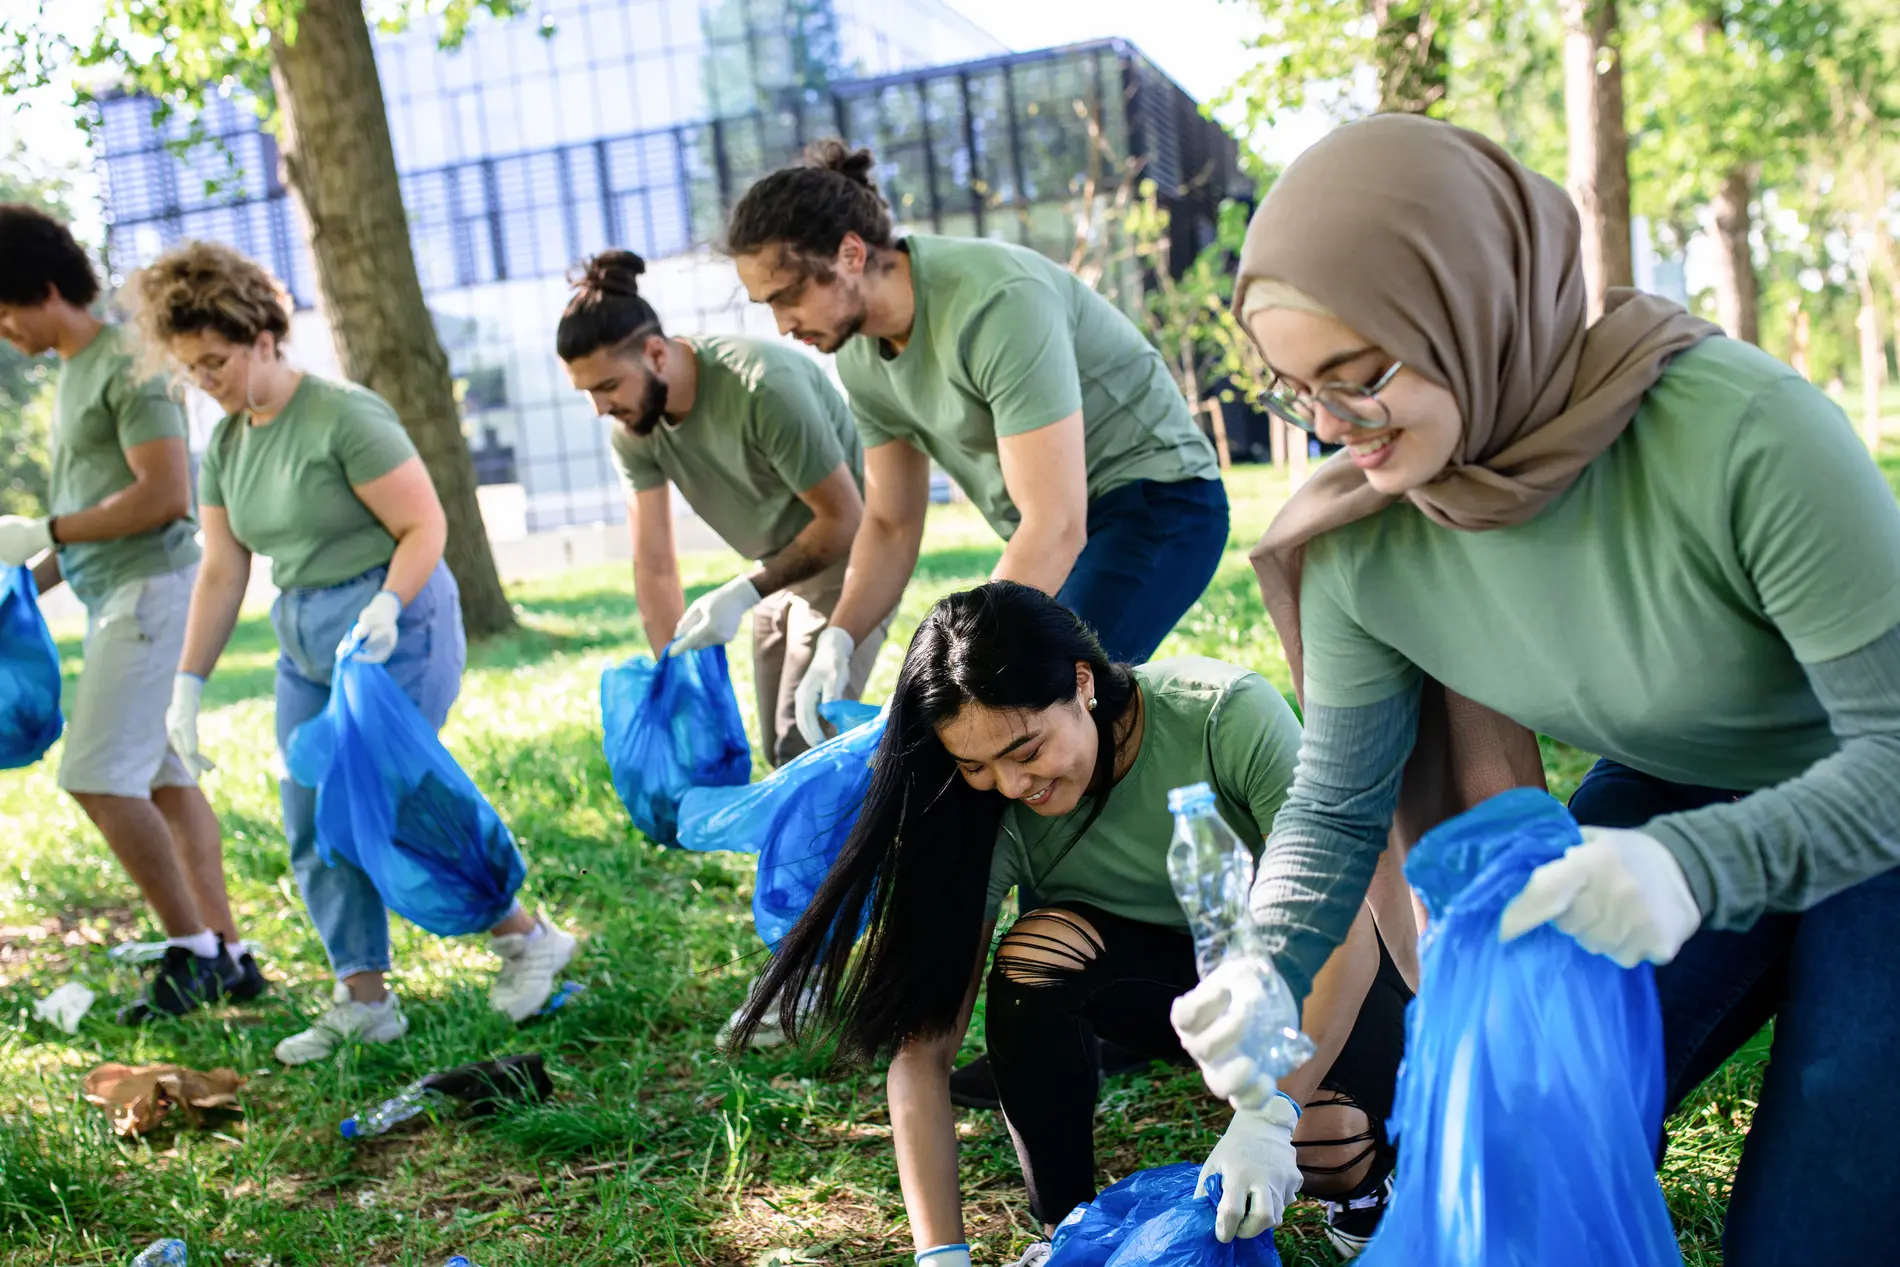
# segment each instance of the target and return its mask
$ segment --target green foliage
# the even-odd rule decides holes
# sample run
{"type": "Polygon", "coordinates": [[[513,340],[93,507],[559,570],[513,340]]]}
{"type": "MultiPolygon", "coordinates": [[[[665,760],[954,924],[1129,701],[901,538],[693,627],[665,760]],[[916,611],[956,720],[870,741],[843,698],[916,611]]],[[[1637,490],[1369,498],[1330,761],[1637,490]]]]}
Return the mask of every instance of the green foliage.
{"type": "MultiPolygon", "coordinates": [[[[59,32],[46,15],[56,0],[32,0],[32,13],[0,17],[0,93],[47,85],[65,68],[110,72],[123,88],[151,96],[162,105],[161,122],[174,114],[188,122],[187,135],[173,147],[184,152],[207,139],[199,116],[208,94],[244,93],[266,121],[274,118],[275,100],[270,73],[272,38],[295,42],[300,0],[104,0],[104,19],[87,40],[77,43],[59,32]]],[[[524,11],[528,0],[365,0],[366,18],[385,30],[396,30],[419,18],[434,18],[442,48],[456,48],[479,13],[508,18],[524,11]]],[[[76,86],[73,104],[88,127],[94,122],[91,90],[76,86]]]]}

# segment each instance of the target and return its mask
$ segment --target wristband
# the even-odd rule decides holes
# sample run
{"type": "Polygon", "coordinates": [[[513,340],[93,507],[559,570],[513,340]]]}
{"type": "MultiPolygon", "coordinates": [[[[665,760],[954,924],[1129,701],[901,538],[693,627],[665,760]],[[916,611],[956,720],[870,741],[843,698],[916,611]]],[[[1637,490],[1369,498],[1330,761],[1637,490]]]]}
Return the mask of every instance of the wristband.
{"type": "Polygon", "coordinates": [[[1303,1111],[1300,1105],[1285,1091],[1276,1089],[1274,1095],[1287,1101],[1294,1111],[1296,1123],[1303,1117],[1303,1111]]]}
{"type": "Polygon", "coordinates": [[[968,1252],[970,1247],[967,1243],[956,1243],[942,1245],[919,1251],[914,1256],[914,1261],[920,1265],[927,1258],[935,1255],[949,1252],[960,1251],[968,1252]]]}
{"type": "Polygon", "coordinates": [[[49,516],[45,525],[48,539],[56,548],[60,545],[55,526],[57,522],[58,516],[49,516]]]}

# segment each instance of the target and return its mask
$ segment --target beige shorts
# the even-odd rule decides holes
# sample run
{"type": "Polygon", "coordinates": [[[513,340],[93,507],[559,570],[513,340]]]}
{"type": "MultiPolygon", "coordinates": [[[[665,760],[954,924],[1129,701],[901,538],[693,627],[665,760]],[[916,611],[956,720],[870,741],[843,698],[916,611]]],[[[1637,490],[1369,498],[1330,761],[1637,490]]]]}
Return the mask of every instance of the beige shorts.
{"type": "Polygon", "coordinates": [[[67,792],[145,799],[156,788],[194,786],[194,780],[168,744],[165,720],[183,642],[196,565],[176,572],[127,582],[88,608],[83,663],[68,711],[59,783],[67,792]]]}

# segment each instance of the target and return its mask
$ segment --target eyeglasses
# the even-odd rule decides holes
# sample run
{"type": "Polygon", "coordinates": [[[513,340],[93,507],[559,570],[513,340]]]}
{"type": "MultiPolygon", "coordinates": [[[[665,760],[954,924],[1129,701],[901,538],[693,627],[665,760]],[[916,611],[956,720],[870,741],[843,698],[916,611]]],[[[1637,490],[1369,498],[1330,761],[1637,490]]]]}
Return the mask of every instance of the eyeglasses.
{"type": "Polygon", "coordinates": [[[1395,361],[1371,383],[1328,382],[1320,385],[1311,393],[1294,392],[1276,375],[1266,394],[1264,403],[1273,414],[1309,433],[1316,433],[1316,409],[1322,408],[1341,421],[1358,428],[1376,429],[1390,424],[1389,412],[1379,396],[1403,367],[1403,362],[1395,361]]]}

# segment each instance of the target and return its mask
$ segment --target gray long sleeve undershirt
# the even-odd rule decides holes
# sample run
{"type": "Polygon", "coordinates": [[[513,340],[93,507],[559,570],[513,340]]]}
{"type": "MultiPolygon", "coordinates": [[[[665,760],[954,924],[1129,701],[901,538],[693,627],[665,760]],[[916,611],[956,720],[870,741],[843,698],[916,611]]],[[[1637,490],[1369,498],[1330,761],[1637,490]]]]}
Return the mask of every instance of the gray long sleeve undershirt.
{"type": "MultiPolygon", "coordinates": [[[[1856,653],[1804,667],[1812,689],[1826,711],[1841,748],[1798,777],[1739,800],[1654,820],[1645,827],[1681,864],[1708,927],[1740,931],[1768,912],[1798,912],[1900,863],[1900,629],[1899,625],[1856,653]]],[[[1298,999],[1309,993],[1312,978],[1345,935],[1365,895],[1392,821],[1401,773],[1416,736],[1419,691],[1415,688],[1378,703],[1354,708],[1309,707],[1294,785],[1274,824],[1250,900],[1254,916],[1266,931],[1268,948],[1298,999]]]]}

